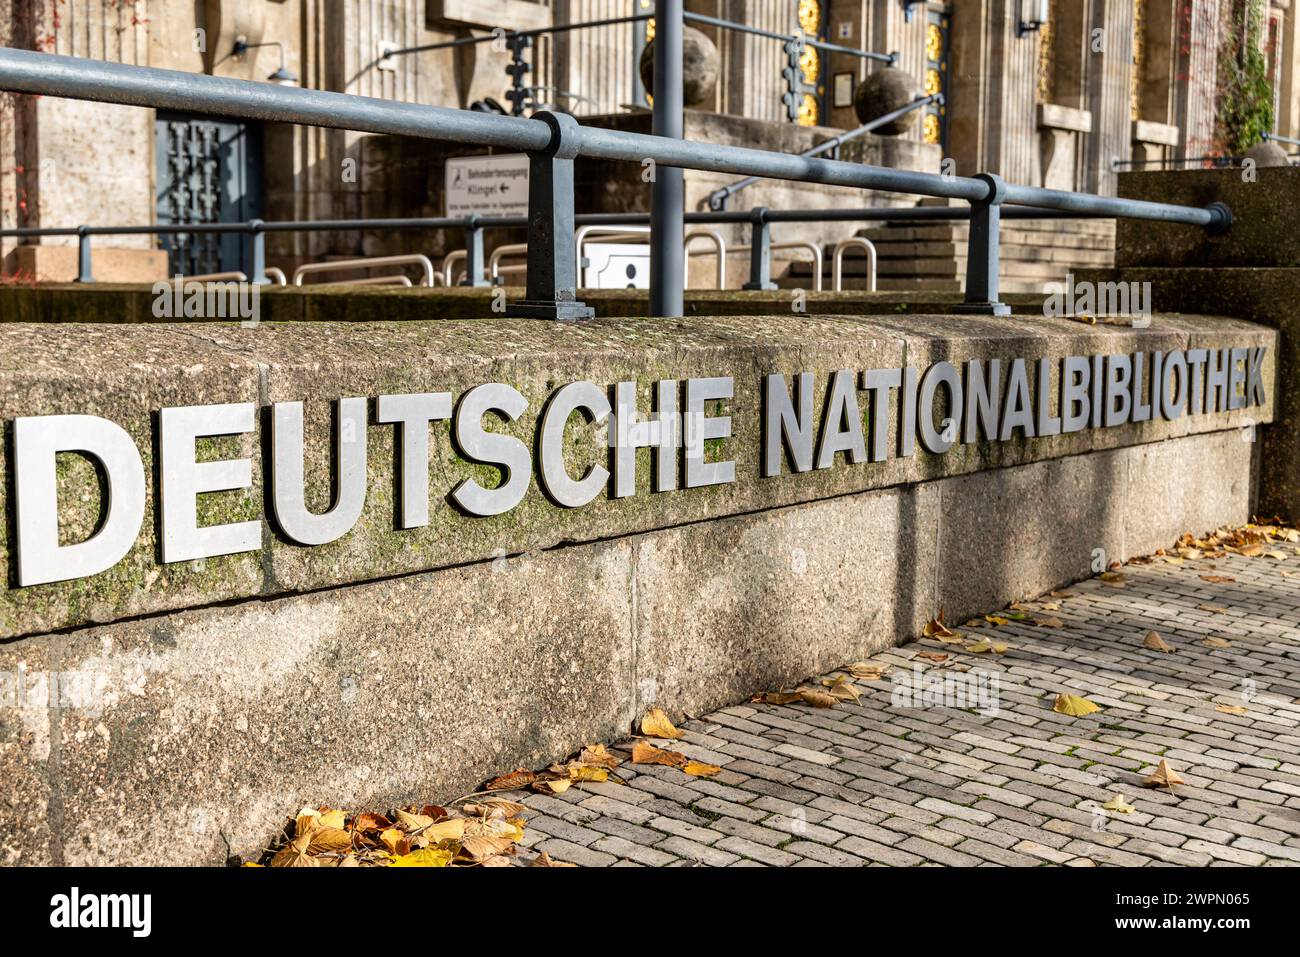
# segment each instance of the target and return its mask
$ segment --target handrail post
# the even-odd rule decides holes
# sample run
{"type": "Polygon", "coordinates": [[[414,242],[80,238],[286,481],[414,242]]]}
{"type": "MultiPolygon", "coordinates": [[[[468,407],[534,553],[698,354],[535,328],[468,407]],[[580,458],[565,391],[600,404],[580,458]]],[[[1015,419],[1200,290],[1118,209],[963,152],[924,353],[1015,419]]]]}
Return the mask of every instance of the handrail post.
{"type": "Polygon", "coordinates": [[[751,227],[750,273],[749,280],[741,287],[746,290],[773,290],[778,287],[771,279],[771,244],[770,227],[767,219],[768,207],[755,207],[750,211],[751,227]]]}
{"type": "Polygon", "coordinates": [[[540,110],[533,117],[545,122],[553,133],[547,149],[530,153],[528,250],[526,298],[509,306],[507,312],[513,316],[571,320],[591,318],[595,311],[576,298],[576,246],[574,234],[574,161],[581,144],[581,128],[571,115],[540,110]]]}
{"type": "Polygon", "coordinates": [[[974,177],[988,183],[989,191],[985,198],[971,203],[965,301],[953,307],[955,312],[1002,316],[1011,314],[1010,306],[999,301],[999,248],[1000,208],[1007,192],[1006,184],[999,175],[983,172],[974,177]]]}
{"type": "MultiPolygon", "coordinates": [[[[684,310],[685,259],[684,250],[684,182],[682,168],[656,165],[651,188],[651,267],[650,312],[652,317],[665,318],[682,317],[684,310]]],[[[657,136],[681,140],[684,136],[683,91],[683,0],[655,0],[656,34],[654,44],[654,56],[652,133],[657,136]]]]}
{"type": "Polygon", "coordinates": [[[266,275],[265,250],[265,233],[262,228],[263,220],[256,218],[248,221],[247,225],[250,241],[250,258],[248,274],[252,283],[258,285],[265,285],[270,284],[270,278],[266,275]]]}
{"type": "Polygon", "coordinates": [[[485,275],[484,262],[483,230],[479,223],[480,218],[478,214],[472,214],[467,218],[465,230],[466,274],[459,285],[475,287],[485,287],[491,285],[485,275]]]}
{"type": "Polygon", "coordinates": [[[77,228],[78,242],[78,274],[75,282],[82,283],[91,283],[95,282],[92,270],[91,247],[91,235],[87,226],[82,225],[77,228]]]}

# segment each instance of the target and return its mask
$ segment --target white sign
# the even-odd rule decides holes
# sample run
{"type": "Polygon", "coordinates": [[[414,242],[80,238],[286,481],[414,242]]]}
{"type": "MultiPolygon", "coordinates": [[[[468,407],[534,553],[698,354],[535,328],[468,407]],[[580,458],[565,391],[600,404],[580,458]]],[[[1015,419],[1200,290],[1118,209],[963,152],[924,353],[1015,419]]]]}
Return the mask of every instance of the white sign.
{"type": "Polygon", "coordinates": [[[650,249],[648,244],[588,243],[584,245],[584,265],[582,286],[586,288],[609,289],[633,288],[649,289],[650,249]]]}
{"type": "Polygon", "coordinates": [[[525,153],[451,158],[446,161],[445,179],[446,217],[458,217],[473,214],[485,215],[526,216],[528,211],[529,158],[525,153]]]}

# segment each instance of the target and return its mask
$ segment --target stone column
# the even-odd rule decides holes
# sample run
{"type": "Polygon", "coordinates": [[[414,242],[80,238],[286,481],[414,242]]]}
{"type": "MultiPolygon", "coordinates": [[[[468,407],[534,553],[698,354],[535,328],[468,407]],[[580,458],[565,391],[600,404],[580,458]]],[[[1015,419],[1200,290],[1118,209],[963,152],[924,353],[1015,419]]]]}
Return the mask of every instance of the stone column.
{"type": "Polygon", "coordinates": [[[1108,195],[1114,194],[1116,185],[1114,161],[1130,159],[1133,34],[1133,0],[1094,0],[1090,25],[1089,46],[1088,94],[1093,128],[1086,141],[1087,159],[1083,188],[1088,191],[1108,195]]]}

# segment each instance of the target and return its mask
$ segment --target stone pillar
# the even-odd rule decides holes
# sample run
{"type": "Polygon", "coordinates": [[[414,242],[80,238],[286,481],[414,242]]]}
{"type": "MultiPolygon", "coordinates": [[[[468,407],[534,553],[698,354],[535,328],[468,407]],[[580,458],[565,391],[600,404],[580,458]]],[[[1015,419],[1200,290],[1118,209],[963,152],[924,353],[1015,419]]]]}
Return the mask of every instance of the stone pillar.
{"type": "Polygon", "coordinates": [[[1133,0],[1093,0],[1089,40],[1088,96],[1094,129],[1087,139],[1087,163],[1083,188],[1088,191],[1108,195],[1114,194],[1116,185],[1114,161],[1130,159],[1132,99],[1131,74],[1133,50],[1133,0]]]}

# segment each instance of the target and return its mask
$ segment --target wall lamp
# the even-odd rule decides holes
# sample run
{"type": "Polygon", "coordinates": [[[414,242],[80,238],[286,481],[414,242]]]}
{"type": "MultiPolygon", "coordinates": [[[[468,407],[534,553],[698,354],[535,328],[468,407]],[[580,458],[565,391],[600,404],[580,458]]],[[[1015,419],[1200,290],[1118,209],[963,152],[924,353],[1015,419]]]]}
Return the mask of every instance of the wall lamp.
{"type": "Polygon", "coordinates": [[[1050,15],[1050,0],[1021,0],[1021,13],[1018,25],[1017,36],[1022,37],[1029,33],[1039,31],[1043,25],[1047,23],[1050,15]]]}
{"type": "Polygon", "coordinates": [[[277,41],[271,41],[255,43],[248,43],[245,38],[241,36],[236,39],[232,53],[235,58],[240,58],[250,49],[265,47],[275,47],[279,50],[280,63],[278,68],[267,77],[268,82],[283,86],[295,86],[298,82],[298,76],[286,68],[285,61],[285,53],[283,45],[277,41]]]}

